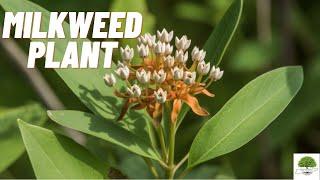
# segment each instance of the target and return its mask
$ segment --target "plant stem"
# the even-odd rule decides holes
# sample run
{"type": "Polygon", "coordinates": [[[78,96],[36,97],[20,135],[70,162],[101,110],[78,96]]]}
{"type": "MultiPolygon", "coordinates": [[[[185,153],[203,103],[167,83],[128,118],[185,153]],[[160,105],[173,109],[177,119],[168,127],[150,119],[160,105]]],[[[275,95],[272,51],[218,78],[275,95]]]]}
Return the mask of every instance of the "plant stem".
{"type": "Polygon", "coordinates": [[[181,167],[188,158],[189,157],[189,153],[187,154],[186,154],[184,158],[175,166],[174,171],[175,172],[181,167]]]}
{"type": "Polygon", "coordinates": [[[164,134],[162,126],[160,125],[157,129],[158,134],[161,148],[163,161],[166,162],[167,162],[167,151],[165,142],[164,138],[164,134]]]}
{"type": "Polygon", "coordinates": [[[174,177],[174,165],[175,167],[174,162],[175,140],[175,130],[176,122],[172,122],[170,123],[169,140],[169,151],[168,162],[169,170],[168,168],[167,175],[168,179],[173,179],[174,177]]]}
{"type": "Polygon", "coordinates": [[[151,172],[154,176],[157,180],[159,177],[159,175],[155,167],[151,161],[151,160],[145,157],[143,157],[143,158],[151,171],[151,172]]]}

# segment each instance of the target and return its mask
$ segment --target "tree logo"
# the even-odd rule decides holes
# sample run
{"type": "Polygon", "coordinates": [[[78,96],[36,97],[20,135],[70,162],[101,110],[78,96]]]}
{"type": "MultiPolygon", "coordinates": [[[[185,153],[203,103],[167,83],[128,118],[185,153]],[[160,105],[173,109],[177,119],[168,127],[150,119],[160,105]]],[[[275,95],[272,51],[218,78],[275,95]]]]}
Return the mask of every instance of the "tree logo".
{"type": "Polygon", "coordinates": [[[309,156],[305,156],[303,157],[299,160],[298,165],[300,168],[296,170],[301,172],[300,173],[304,174],[305,175],[310,175],[317,169],[315,169],[317,165],[317,164],[314,158],[313,158],[309,156]]]}

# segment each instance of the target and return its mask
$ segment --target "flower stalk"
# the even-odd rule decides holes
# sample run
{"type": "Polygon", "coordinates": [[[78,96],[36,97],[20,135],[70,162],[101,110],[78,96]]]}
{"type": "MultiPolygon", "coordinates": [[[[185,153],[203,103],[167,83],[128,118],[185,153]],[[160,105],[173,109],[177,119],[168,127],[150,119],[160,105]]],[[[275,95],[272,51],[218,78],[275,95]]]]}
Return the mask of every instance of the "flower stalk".
{"type": "Polygon", "coordinates": [[[169,146],[168,163],[169,169],[167,171],[167,177],[168,179],[172,179],[174,178],[175,168],[174,160],[175,150],[175,130],[176,122],[172,123],[170,123],[169,138],[169,146]]]}

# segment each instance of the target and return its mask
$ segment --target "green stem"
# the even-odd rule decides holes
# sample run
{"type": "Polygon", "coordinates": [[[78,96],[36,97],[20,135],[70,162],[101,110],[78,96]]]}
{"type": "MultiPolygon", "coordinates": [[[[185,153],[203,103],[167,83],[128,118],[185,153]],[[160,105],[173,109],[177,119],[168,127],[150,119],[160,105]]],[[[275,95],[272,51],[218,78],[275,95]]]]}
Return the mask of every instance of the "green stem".
{"type": "Polygon", "coordinates": [[[175,166],[174,171],[175,172],[187,161],[189,157],[189,153],[185,155],[179,163],[175,166]]]}
{"type": "Polygon", "coordinates": [[[143,158],[151,171],[151,172],[157,180],[158,178],[159,180],[159,175],[155,167],[152,163],[151,160],[145,157],[143,157],[143,158]]]}
{"type": "Polygon", "coordinates": [[[175,140],[175,130],[176,122],[172,123],[171,121],[170,125],[169,140],[169,148],[168,165],[169,169],[167,171],[167,175],[168,179],[173,179],[174,177],[174,166],[175,168],[174,162],[175,140]]]}
{"type": "Polygon", "coordinates": [[[166,162],[167,162],[167,153],[166,146],[164,138],[164,134],[163,129],[161,125],[161,123],[157,129],[158,134],[161,148],[163,161],[166,162]]]}

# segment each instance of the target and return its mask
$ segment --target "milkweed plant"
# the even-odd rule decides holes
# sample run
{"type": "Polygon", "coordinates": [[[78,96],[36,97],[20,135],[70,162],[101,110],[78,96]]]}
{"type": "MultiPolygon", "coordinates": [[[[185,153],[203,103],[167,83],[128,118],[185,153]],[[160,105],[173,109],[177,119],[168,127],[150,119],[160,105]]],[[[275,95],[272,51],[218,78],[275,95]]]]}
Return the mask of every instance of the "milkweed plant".
{"type": "MultiPolygon", "coordinates": [[[[216,82],[223,84],[223,77],[229,74],[223,70],[220,63],[239,24],[243,6],[243,0],[235,0],[219,23],[214,29],[203,48],[191,45],[192,41],[185,35],[176,38],[174,31],[160,30],[155,34],[147,33],[137,37],[137,48],[126,46],[120,48],[120,58],[111,69],[77,70],[55,70],[80,100],[90,109],[92,113],[70,110],[48,111],[48,115],[52,120],[61,125],[107,141],[123,148],[143,158],[155,178],[182,178],[200,164],[238,149],[256,136],[264,129],[283,111],[300,89],[303,81],[303,75],[302,68],[298,66],[284,67],[273,70],[262,75],[251,81],[240,90],[214,115],[210,115],[211,106],[204,107],[199,97],[204,96],[210,97],[205,101],[214,103],[214,97],[220,94],[214,94],[216,82]],[[189,110],[199,116],[205,116],[207,120],[202,126],[193,141],[191,147],[185,147],[189,151],[180,159],[176,159],[176,135],[181,123],[190,123],[183,120],[189,110]]],[[[27,152],[37,178],[77,178],[100,179],[109,178],[108,170],[110,166],[105,162],[82,146],[67,137],[47,129],[31,125],[19,119],[19,126],[27,152]]],[[[48,15],[48,11],[28,1],[24,1],[24,11],[41,11],[48,15]]],[[[4,1],[0,4],[6,9],[19,11],[18,7],[4,1]]],[[[61,39],[56,46],[66,46],[61,39]]]]}

